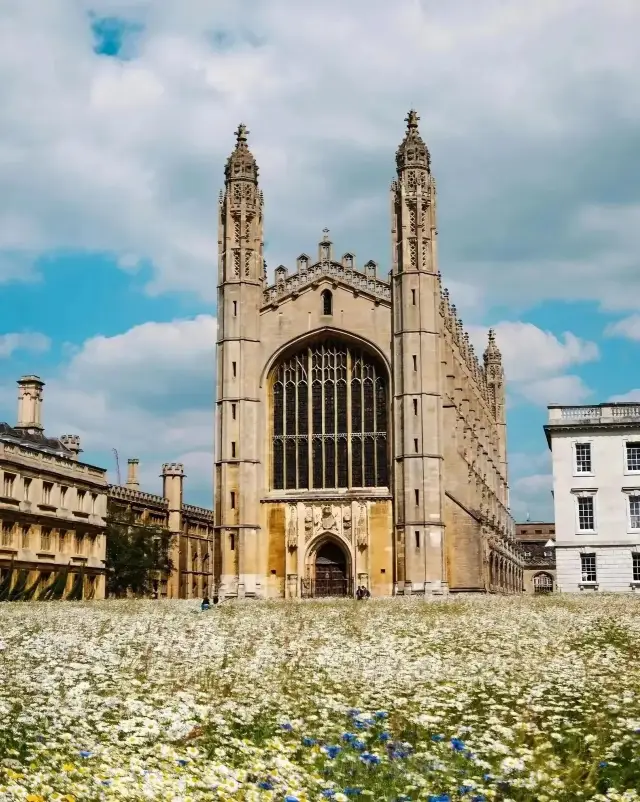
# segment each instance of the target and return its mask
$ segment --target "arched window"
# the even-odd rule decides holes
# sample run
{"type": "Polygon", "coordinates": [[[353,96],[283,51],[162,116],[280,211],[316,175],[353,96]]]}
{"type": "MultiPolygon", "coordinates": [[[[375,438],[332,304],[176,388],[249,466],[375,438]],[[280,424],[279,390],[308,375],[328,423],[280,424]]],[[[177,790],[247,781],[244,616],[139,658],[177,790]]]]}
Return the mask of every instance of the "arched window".
{"type": "Polygon", "coordinates": [[[534,593],[546,593],[553,592],[553,580],[552,576],[546,573],[538,573],[533,577],[534,593]]]}
{"type": "Polygon", "coordinates": [[[332,294],[330,290],[325,289],[321,294],[323,310],[323,315],[328,316],[332,315],[332,294]]]}
{"type": "Polygon", "coordinates": [[[387,381],[385,367],[365,352],[332,340],[312,344],[281,363],[274,369],[272,388],[273,444],[272,485],[275,489],[312,489],[388,486],[387,408],[387,381]]]}

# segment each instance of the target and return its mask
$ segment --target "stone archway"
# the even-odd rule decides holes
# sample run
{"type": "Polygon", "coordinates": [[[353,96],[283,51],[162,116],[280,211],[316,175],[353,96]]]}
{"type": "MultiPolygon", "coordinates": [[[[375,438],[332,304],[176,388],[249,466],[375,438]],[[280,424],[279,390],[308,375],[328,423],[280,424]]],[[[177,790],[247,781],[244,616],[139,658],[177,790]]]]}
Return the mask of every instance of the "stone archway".
{"type": "Polygon", "coordinates": [[[336,538],[324,536],[320,538],[311,548],[307,557],[307,574],[310,587],[308,589],[313,597],[347,597],[353,595],[353,587],[351,561],[351,556],[346,545],[336,538]]]}

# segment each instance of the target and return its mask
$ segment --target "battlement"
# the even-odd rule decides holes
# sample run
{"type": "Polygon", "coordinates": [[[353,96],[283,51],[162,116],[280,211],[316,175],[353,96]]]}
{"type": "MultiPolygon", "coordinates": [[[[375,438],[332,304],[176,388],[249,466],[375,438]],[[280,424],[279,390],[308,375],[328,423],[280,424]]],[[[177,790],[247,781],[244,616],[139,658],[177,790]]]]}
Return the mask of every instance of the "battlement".
{"type": "Polygon", "coordinates": [[[128,487],[117,485],[109,485],[109,496],[113,498],[129,502],[155,506],[164,509],[168,509],[168,500],[160,496],[128,487]]]}
{"type": "Polygon", "coordinates": [[[187,504],[183,504],[182,511],[183,515],[190,517],[195,517],[203,519],[210,522],[213,522],[214,518],[213,510],[192,505],[187,504]]]}
{"type": "MultiPolygon", "coordinates": [[[[440,312],[445,328],[451,335],[452,340],[458,347],[460,353],[470,373],[480,390],[484,399],[490,404],[491,398],[485,367],[478,359],[468,333],[464,330],[463,321],[458,316],[457,307],[451,303],[448,289],[440,287],[440,312]]],[[[440,273],[438,277],[440,284],[440,273]]]]}
{"type": "Polygon", "coordinates": [[[161,475],[164,477],[174,476],[178,476],[185,477],[184,465],[181,463],[172,462],[170,463],[164,463],[162,466],[162,471],[161,475]]]}

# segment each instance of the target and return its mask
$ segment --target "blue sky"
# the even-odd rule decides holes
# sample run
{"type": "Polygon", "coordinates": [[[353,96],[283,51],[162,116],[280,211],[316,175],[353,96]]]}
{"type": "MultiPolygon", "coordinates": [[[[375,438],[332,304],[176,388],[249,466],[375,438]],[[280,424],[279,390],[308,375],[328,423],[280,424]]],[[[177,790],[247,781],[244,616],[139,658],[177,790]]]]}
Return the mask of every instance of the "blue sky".
{"type": "Polygon", "coordinates": [[[265,196],[267,260],[271,269],[315,248],[324,227],[329,226],[338,251],[354,250],[360,264],[373,257],[386,273],[389,253],[388,190],[407,109],[417,107],[438,185],[440,269],[475,343],[482,343],[488,326],[495,325],[509,380],[509,432],[512,505],[516,518],[551,516],[549,457],[543,431],[547,404],[640,398],[640,380],[635,369],[640,341],[640,160],[640,104],[638,100],[640,7],[635,0],[539,0],[534,5],[515,0],[395,0],[307,0],[217,0],[81,0],[48,0],[47,5],[22,3],[4,12],[0,39],[0,166],[4,190],[0,196],[0,419],[15,421],[16,378],[32,371],[46,380],[44,418],[49,433],[80,433],[86,459],[108,467],[115,482],[113,447],[121,458],[139,457],[144,489],[158,493],[161,462],[183,460],[187,469],[186,498],[210,507],[218,192],[237,123],[247,122],[265,196]]]}

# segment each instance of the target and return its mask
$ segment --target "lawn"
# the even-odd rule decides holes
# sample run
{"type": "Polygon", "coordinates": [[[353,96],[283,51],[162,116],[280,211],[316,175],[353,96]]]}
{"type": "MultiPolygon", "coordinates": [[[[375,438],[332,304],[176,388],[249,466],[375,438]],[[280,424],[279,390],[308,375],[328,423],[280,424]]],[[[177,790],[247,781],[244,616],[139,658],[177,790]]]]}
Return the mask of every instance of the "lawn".
{"type": "Polygon", "coordinates": [[[91,802],[99,800],[300,800],[445,800],[535,802],[589,800],[640,800],[640,603],[640,598],[595,596],[583,598],[498,599],[430,603],[400,600],[229,604],[201,614],[195,602],[21,602],[0,604],[0,800],[91,802]]]}

